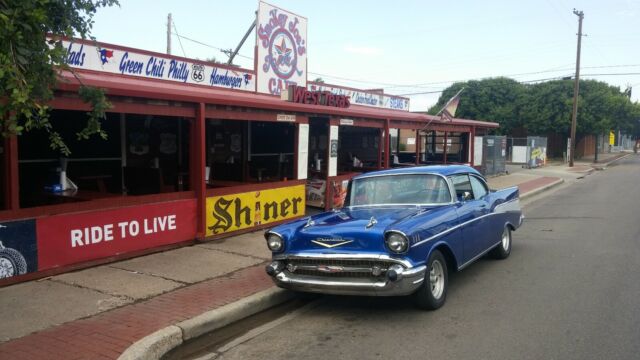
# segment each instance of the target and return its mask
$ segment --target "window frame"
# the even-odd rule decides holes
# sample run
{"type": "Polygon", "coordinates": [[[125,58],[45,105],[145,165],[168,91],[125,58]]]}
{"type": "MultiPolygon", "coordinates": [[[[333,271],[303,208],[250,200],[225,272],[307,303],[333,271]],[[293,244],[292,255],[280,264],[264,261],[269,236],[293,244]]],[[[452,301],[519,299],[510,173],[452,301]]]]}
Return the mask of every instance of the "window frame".
{"type": "Polygon", "coordinates": [[[490,193],[490,190],[487,183],[481,178],[478,176],[474,174],[469,174],[469,180],[471,185],[472,191],[474,198],[474,200],[480,200],[485,197],[490,193]],[[482,197],[478,198],[476,196],[474,188],[473,190],[473,185],[471,182],[472,177],[473,178],[479,182],[483,187],[485,191],[484,195],[482,197]]]}

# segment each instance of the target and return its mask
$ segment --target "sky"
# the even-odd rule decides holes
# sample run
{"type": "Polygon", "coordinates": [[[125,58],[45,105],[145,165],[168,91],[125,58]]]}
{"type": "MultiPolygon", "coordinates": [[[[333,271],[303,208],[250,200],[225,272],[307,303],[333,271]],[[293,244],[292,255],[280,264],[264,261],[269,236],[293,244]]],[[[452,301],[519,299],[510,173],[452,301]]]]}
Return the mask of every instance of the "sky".
{"type": "MultiPolygon", "coordinates": [[[[581,78],[601,80],[624,89],[628,86],[634,87],[632,101],[640,100],[640,0],[550,0],[420,1],[334,0],[314,1],[292,0],[270,0],[271,4],[308,18],[308,79],[322,78],[328,84],[344,85],[362,89],[383,88],[385,93],[408,96],[411,100],[411,111],[423,111],[437,102],[442,90],[456,81],[502,76],[528,82],[573,75],[575,70],[578,17],[573,14],[573,8],[584,11],[581,65],[581,78]]],[[[258,5],[258,0],[209,1],[201,0],[120,0],[120,7],[100,9],[95,17],[92,34],[99,41],[166,53],[167,13],[173,13],[172,54],[201,59],[212,58],[226,62],[227,56],[218,49],[235,48],[253,21],[258,5]]],[[[241,49],[234,63],[249,69],[253,68],[254,31],[241,49]]]]}

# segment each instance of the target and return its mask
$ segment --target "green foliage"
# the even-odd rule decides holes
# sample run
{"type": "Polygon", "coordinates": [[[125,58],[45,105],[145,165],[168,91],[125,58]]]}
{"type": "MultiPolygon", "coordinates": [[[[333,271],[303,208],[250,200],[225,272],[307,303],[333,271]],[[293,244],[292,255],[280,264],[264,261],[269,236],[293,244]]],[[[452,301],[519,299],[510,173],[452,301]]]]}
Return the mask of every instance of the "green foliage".
{"type": "MultiPolygon", "coordinates": [[[[531,85],[523,84],[509,78],[493,78],[453,84],[443,92],[437,104],[429,109],[429,113],[436,114],[454,94],[464,86],[456,117],[497,122],[500,123],[500,133],[509,134],[512,129],[523,127],[531,134],[561,133],[568,134],[570,130],[573,101],[574,82],[570,80],[558,80],[531,85]]],[[[620,129],[630,134],[640,135],[640,104],[631,102],[626,94],[618,88],[599,81],[591,80],[580,80],[580,95],[578,101],[577,134],[598,134],[613,129],[620,129]]]]}
{"type": "MultiPolygon", "coordinates": [[[[0,130],[3,136],[19,135],[34,128],[48,131],[51,148],[59,150],[62,154],[67,155],[71,152],[59,134],[52,127],[48,117],[49,109],[47,102],[52,99],[56,81],[56,71],[71,69],[64,63],[67,55],[60,38],[79,36],[83,38],[88,37],[93,25],[93,17],[98,8],[119,4],[117,0],[0,0],[0,88],[3,92],[0,96],[0,130]]],[[[104,138],[106,135],[101,129],[99,121],[105,117],[105,111],[110,107],[103,90],[83,86],[80,90],[81,98],[90,104],[92,108],[86,128],[78,133],[78,137],[85,139],[96,133],[104,138]]]]}

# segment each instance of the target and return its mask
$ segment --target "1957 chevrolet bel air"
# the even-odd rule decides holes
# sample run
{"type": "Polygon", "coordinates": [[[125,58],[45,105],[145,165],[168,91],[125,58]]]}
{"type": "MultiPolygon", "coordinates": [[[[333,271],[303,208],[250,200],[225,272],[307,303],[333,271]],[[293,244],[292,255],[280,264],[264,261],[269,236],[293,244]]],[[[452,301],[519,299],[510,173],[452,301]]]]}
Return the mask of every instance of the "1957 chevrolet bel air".
{"type": "Polygon", "coordinates": [[[517,187],[495,191],[489,189],[483,176],[473,168],[465,166],[426,166],[371,172],[354,177],[349,184],[344,208],[312,216],[272,228],[264,234],[274,259],[265,269],[278,286],[297,291],[338,294],[385,296],[413,294],[418,305],[427,309],[437,309],[445,303],[449,272],[462,269],[489,252],[498,259],[508,258],[511,250],[512,234],[523,222],[517,187]]]}

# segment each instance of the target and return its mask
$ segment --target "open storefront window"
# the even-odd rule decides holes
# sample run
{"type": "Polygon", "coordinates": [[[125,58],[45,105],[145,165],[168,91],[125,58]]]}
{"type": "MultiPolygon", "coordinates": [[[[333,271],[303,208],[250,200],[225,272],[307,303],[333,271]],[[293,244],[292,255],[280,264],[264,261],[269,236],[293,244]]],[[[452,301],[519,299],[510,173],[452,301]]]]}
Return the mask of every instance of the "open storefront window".
{"type": "Polygon", "coordinates": [[[416,160],[417,132],[416,130],[406,129],[400,129],[398,139],[398,148],[396,156],[392,162],[392,164],[415,164],[416,160]]]}
{"type": "Polygon", "coordinates": [[[446,150],[446,163],[464,163],[468,162],[468,133],[460,132],[447,132],[445,137],[445,132],[439,131],[430,131],[421,137],[422,144],[421,151],[421,163],[441,163],[445,162],[445,148],[446,150]]]}
{"type": "Polygon", "coordinates": [[[380,129],[349,126],[340,126],[339,131],[338,164],[338,173],[357,172],[369,171],[377,169],[381,143],[380,129]]]}
{"type": "Polygon", "coordinates": [[[125,130],[126,147],[123,164],[124,192],[130,195],[140,195],[189,190],[189,156],[188,149],[190,129],[190,121],[184,119],[171,117],[143,115],[127,115],[125,130]]]}
{"type": "Polygon", "coordinates": [[[50,148],[48,134],[41,130],[31,130],[18,138],[20,201],[20,206],[24,208],[62,203],[86,201],[128,195],[140,195],[187,190],[188,156],[187,147],[190,122],[184,119],[165,117],[108,113],[101,125],[107,136],[105,140],[96,135],[87,140],[79,140],[77,134],[86,124],[86,113],[82,111],[53,110],[50,117],[53,128],[60,133],[71,151],[69,157],[63,157],[59,151],[50,148]]]}
{"type": "Polygon", "coordinates": [[[290,179],[294,179],[294,159],[296,126],[291,123],[251,122],[249,134],[250,139],[249,158],[249,176],[252,181],[262,182],[279,181],[284,181],[290,179]]]}
{"type": "Polygon", "coordinates": [[[294,150],[296,129],[295,124],[252,121],[224,120],[218,120],[208,119],[206,131],[207,181],[208,186],[213,188],[240,185],[244,183],[256,183],[282,181],[294,179],[294,150]]]}

